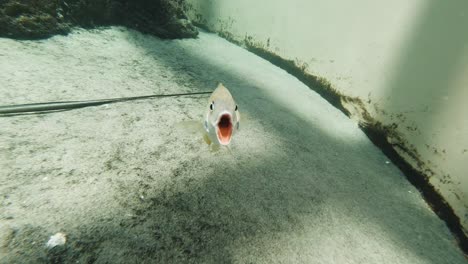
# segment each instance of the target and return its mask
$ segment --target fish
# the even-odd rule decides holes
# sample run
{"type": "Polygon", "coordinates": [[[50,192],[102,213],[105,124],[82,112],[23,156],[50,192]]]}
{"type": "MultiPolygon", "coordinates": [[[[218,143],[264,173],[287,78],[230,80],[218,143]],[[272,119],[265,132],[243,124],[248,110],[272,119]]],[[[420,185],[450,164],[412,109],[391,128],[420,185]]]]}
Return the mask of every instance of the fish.
{"type": "Polygon", "coordinates": [[[220,145],[227,146],[230,144],[233,137],[239,129],[240,121],[240,115],[238,107],[231,94],[227,88],[222,83],[218,83],[217,87],[210,96],[209,101],[206,107],[206,112],[203,124],[206,133],[205,136],[205,140],[209,145],[213,144],[218,146],[220,145]]]}

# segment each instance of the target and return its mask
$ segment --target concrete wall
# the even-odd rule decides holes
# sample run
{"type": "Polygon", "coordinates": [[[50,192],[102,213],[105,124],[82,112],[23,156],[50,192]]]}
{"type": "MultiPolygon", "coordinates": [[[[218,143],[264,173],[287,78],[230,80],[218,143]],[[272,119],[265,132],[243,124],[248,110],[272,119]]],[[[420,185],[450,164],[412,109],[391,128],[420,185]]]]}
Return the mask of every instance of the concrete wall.
{"type": "Polygon", "coordinates": [[[246,39],[286,59],[293,59],[309,73],[326,79],[340,92],[345,95],[360,98],[373,118],[385,124],[397,124],[396,130],[404,140],[404,144],[417,153],[417,159],[406,157],[418,170],[423,171],[459,216],[466,232],[468,228],[468,34],[468,0],[412,0],[379,1],[367,0],[348,1],[302,0],[281,1],[263,0],[252,1],[248,0],[189,0],[191,18],[214,31],[227,33],[234,39],[241,42],[246,39]]]}

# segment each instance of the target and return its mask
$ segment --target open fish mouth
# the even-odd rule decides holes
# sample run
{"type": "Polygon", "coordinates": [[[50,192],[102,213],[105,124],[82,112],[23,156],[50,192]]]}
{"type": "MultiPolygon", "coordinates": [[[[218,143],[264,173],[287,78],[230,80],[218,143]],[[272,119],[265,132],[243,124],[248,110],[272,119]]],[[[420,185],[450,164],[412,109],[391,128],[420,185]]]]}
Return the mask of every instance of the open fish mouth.
{"type": "Polygon", "coordinates": [[[233,130],[232,119],[231,115],[226,113],[226,114],[221,115],[221,116],[218,121],[217,126],[217,136],[220,143],[220,144],[224,145],[228,145],[230,142],[233,130]]]}

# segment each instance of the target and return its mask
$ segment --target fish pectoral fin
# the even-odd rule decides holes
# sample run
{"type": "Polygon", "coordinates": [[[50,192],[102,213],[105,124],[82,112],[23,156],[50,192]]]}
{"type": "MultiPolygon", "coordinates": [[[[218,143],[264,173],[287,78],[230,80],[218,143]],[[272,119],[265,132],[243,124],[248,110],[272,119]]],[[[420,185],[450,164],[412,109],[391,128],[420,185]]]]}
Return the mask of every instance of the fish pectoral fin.
{"type": "Polygon", "coordinates": [[[203,136],[204,141],[209,145],[211,145],[212,142],[211,141],[209,138],[207,133],[204,133],[203,136]]]}
{"type": "Polygon", "coordinates": [[[219,151],[221,146],[218,144],[211,144],[210,149],[211,152],[217,152],[219,151]]]}
{"type": "Polygon", "coordinates": [[[176,129],[183,130],[184,132],[188,132],[190,134],[197,134],[201,132],[204,132],[205,130],[203,126],[200,122],[191,120],[185,120],[187,121],[182,121],[178,122],[175,126],[176,129]]]}

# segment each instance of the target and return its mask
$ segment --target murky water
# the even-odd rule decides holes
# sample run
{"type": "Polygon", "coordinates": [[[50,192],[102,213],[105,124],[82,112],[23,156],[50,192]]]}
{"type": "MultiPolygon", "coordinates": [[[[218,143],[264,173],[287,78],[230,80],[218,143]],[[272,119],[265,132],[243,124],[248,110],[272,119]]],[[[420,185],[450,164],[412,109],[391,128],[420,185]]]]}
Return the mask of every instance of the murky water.
{"type": "Polygon", "coordinates": [[[465,263],[466,259],[446,226],[427,205],[418,191],[349,118],[296,78],[265,60],[213,34],[200,30],[196,38],[166,40],[125,27],[112,26],[90,29],[72,28],[71,33],[38,40],[20,40],[0,37],[0,106],[0,123],[0,263],[355,263],[465,263]],[[219,82],[223,83],[236,102],[230,105],[223,96],[208,99],[219,82]],[[212,118],[211,139],[207,142],[205,121],[212,111],[219,113],[220,119],[212,118]],[[149,95],[176,95],[128,100],[115,99],[149,95]],[[103,105],[101,99],[113,99],[103,105]]]}

